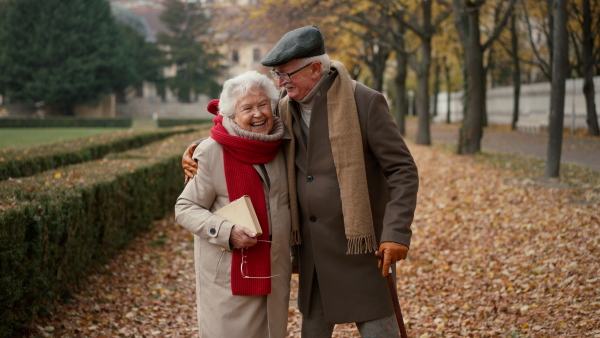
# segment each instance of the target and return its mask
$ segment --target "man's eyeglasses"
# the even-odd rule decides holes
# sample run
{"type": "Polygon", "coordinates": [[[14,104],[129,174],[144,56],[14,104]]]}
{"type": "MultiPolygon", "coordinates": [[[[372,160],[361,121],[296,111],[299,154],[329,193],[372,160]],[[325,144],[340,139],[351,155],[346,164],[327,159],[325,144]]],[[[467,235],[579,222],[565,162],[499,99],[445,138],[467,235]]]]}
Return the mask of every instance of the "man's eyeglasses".
{"type": "MultiPolygon", "coordinates": [[[[275,277],[280,276],[279,274],[265,277],[254,277],[248,276],[248,269],[247,254],[246,256],[247,249],[241,249],[242,257],[242,261],[240,267],[242,278],[249,278],[258,279],[271,278],[275,277]]],[[[260,242],[271,243],[279,246],[280,245],[274,242],[263,240],[258,240],[258,242],[260,242]]]]}
{"type": "Polygon", "coordinates": [[[281,73],[274,70],[270,70],[270,73],[275,80],[279,80],[280,78],[283,82],[287,83],[291,82],[291,76],[295,74],[313,64],[314,63],[310,63],[290,73],[281,73]]]}

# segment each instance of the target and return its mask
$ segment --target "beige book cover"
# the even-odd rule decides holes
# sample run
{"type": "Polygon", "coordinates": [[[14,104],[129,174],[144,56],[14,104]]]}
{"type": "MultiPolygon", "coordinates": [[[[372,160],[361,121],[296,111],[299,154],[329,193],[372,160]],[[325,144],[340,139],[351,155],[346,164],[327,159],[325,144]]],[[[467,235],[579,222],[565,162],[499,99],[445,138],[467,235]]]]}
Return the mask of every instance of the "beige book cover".
{"type": "Polygon", "coordinates": [[[257,234],[257,236],[262,234],[262,231],[250,198],[247,194],[223,207],[214,212],[214,214],[219,216],[232,223],[246,227],[257,234]]]}

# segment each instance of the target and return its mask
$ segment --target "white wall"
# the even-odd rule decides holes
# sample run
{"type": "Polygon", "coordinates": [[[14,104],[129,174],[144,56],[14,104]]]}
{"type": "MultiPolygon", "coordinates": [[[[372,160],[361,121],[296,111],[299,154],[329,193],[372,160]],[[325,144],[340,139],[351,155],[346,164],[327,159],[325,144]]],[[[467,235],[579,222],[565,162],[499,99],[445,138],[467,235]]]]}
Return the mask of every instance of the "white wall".
{"type": "Polygon", "coordinates": [[[143,97],[135,97],[135,91],[130,91],[127,96],[127,103],[116,103],[116,117],[143,118],[151,118],[155,117],[162,118],[204,118],[211,119],[215,116],[206,111],[206,107],[212,98],[205,95],[199,95],[198,101],[190,103],[180,103],[168,89],[165,103],[157,94],[155,86],[151,84],[145,84],[143,88],[143,97]]]}
{"type": "MultiPolygon", "coordinates": [[[[521,85],[521,89],[519,113],[519,125],[528,126],[547,127],[549,123],[550,97],[551,85],[547,82],[542,83],[526,84],[521,85]]],[[[585,98],[582,91],[583,85],[583,79],[569,79],[566,83],[566,90],[564,120],[564,128],[587,129],[585,98]]],[[[488,121],[490,125],[511,125],[513,102],[513,87],[497,87],[487,89],[487,99],[488,121]]],[[[450,99],[451,122],[458,122],[463,120],[462,92],[451,92],[450,99]]],[[[438,95],[437,115],[434,119],[434,123],[445,123],[447,114],[447,93],[443,92],[438,95]]],[[[600,76],[594,78],[596,110],[600,114],[600,76]]],[[[431,114],[433,111],[433,99],[432,101],[431,114]]]]}

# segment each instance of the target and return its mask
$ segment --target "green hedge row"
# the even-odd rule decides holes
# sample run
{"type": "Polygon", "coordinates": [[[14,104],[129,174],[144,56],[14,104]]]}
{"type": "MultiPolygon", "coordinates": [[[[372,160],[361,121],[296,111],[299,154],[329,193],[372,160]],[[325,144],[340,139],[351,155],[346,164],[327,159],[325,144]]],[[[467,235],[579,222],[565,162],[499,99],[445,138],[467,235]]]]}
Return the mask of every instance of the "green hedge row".
{"type": "Polygon", "coordinates": [[[48,311],[55,300],[69,294],[73,287],[87,274],[105,262],[129,241],[150,226],[152,221],[163,217],[173,210],[176,198],[183,189],[183,175],[181,167],[181,155],[191,141],[199,138],[203,132],[177,135],[141,148],[113,155],[100,161],[77,164],[25,178],[0,182],[0,291],[0,337],[9,337],[16,334],[19,327],[26,325],[36,316],[48,311]]]}
{"type": "Polygon", "coordinates": [[[47,118],[0,118],[0,128],[42,128],[77,127],[117,127],[130,128],[132,124],[132,120],[129,118],[95,118],[53,117],[47,118]]]}
{"type": "Polygon", "coordinates": [[[185,133],[198,129],[190,128],[175,127],[167,130],[141,131],[134,131],[130,130],[114,133],[104,134],[96,136],[23,149],[10,149],[0,150],[0,180],[30,176],[37,173],[67,165],[89,161],[101,158],[111,152],[119,152],[139,147],[158,140],[180,133],[185,133]]]}
{"type": "Polygon", "coordinates": [[[210,123],[213,121],[210,119],[188,119],[161,118],[157,119],[157,126],[160,127],[186,126],[192,125],[196,125],[208,123],[210,123]]]}

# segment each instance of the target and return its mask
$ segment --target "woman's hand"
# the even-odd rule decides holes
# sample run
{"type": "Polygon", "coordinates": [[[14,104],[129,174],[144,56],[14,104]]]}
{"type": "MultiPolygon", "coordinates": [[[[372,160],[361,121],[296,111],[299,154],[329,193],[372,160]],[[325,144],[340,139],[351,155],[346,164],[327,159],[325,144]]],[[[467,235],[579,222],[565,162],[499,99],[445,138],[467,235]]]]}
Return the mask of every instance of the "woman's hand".
{"type": "Polygon", "coordinates": [[[232,244],[235,249],[239,249],[251,247],[257,243],[256,234],[247,228],[239,225],[234,225],[231,231],[229,242],[232,244]]]}

